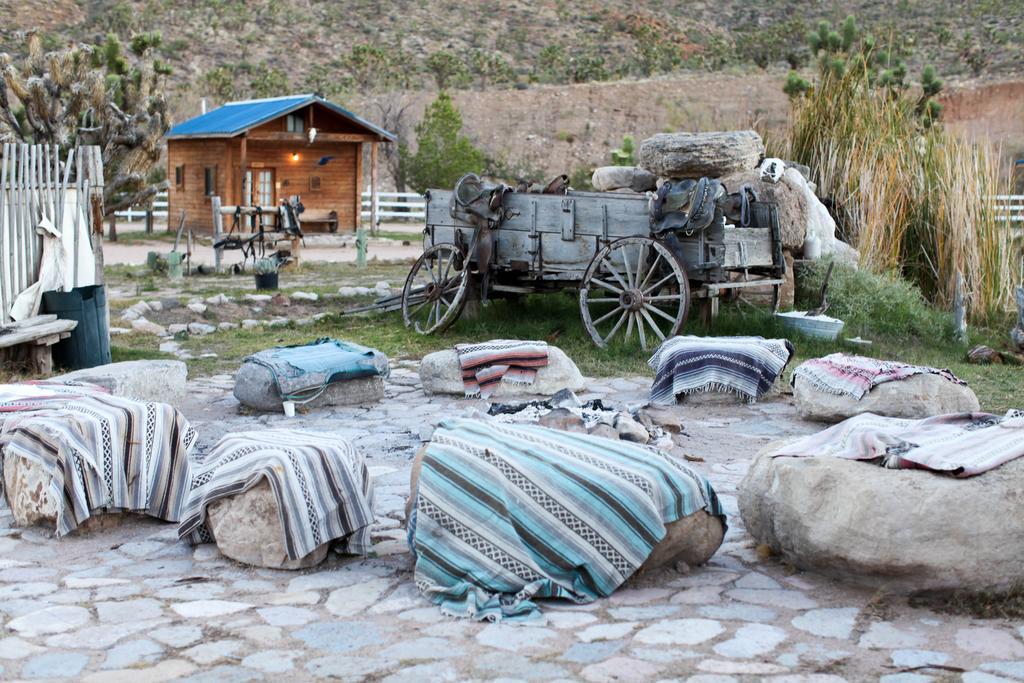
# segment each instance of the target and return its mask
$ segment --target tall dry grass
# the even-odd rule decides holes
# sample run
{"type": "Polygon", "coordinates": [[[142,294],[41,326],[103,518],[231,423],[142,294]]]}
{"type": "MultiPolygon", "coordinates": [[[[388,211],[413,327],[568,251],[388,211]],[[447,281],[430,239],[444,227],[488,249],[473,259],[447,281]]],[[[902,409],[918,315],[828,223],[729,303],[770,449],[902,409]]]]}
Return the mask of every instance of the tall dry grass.
{"type": "Polygon", "coordinates": [[[810,167],[820,195],[831,200],[841,238],[859,248],[862,266],[880,272],[896,273],[917,283],[929,299],[946,308],[953,302],[957,271],[963,274],[970,316],[985,319],[1010,306],[1013,281],[1012,233],[1010,224],[997,218],[990,197],[1007,192],[1007,182],[1000,172],[998,151],[988,142],[970,140],[939,125],[923,126],[910,97],[872,87],[866,69],[850,69],[840,76],[823,72],[816,87],[794,103],[787,138],[772,140],[774,149],[810,167]]]}

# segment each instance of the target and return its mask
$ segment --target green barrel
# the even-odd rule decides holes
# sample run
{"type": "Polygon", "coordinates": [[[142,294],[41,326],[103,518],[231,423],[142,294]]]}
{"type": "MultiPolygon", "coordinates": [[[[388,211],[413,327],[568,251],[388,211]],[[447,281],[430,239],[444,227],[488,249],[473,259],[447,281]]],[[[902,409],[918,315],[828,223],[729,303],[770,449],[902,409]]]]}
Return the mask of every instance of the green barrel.
{"type": "Polygon", "coordinates": [[[41,312],[55,314],[61,319],[75,320],[79,323],[70,336],[52,347],[54,364],[68,370],[94,367],[110,363],[111,357],[105,290],[102,285],[93,285],[73,289],[69,292],[45,291],[42,296],[41,312]]]}

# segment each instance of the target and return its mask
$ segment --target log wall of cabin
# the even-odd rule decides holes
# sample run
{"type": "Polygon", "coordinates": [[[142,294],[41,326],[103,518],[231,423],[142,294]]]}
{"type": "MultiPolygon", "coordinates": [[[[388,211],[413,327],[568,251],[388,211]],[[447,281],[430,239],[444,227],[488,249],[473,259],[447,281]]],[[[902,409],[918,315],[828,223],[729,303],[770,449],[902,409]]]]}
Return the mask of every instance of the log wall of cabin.
{"type": "Polygon", "coordinates": [[[205,168],[210,167],[216,168],[216,184],[215,193],[220,195],[226,204],[232,176],[231,157],[230,153],[232,140],[222,139],[180,139],[168,141],[167,155],[169,188],[168,193],[168,226],[170,230],[177,230],[181,209],[186,211],[186,228],[197,232],[212,233],[213,228],[210,198],[205,193],[205,168]],[[183,167],[184,177],[181,186],[176,181],[176,171],[177,167],[183,167]]]}

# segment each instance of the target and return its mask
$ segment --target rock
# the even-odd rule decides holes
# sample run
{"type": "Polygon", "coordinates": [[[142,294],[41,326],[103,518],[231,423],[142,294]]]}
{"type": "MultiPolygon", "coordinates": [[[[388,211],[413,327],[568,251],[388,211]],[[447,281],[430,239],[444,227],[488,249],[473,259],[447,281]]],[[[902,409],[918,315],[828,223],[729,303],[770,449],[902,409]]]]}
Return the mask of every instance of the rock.
{"type": "Polygon", "coordinates": [[[270,327],[283,327],[287,326],[291,323],[291,319],[280,317],[271,320],[266,324],[270,327]]]}
{"type": "Polygon", "coordinates": [[[244,319],[241,323],[242,329],[249,330],[259,327],[262,324],[261,321],[253,319],[244,319]]]}
{"type": "Polygon", "coordinates": [[[208,308],[206,304],[198,302],[188,303],[187,308],[192,312],[200,315],[206,312],[207,308],[208,308]]]}
{"type": "Polygon", "coordinates": [[[163,336],[167,334],[166,329],[161,325],[148,321],[145,317],[141,317],[132,321],[132,329],[136,331],[155,335],[159,336],[163,336]]]}
{"type": "Polygon", "coordinates": [[[110,327],[109,330],[110,334],[115,336],[127,334],[131,333],[133,331],[129,328],[119,327],[110,327]]]}
{"type": "Polygon", "coordinates": [[[608,166],[595,169],[591,181],[593,188],[597,191],[603,192],[626,188],[636,192],[654,191],[656,187],[657,175],[644,169],[630,166],[608,166]]]}
{"type": "Polygon", "coordinates": [[[967,353],[968,361],[975,364],[999,364],[1003,363],[1003,358],[1001,354],[990,347],[978,344],[970,348],[967,353]]]}
{"type": "Polygon", "coordinates": [[[738,491],[739,510],[749,533],[796,567],[895,591],[1004,590],[1024,579],[1024,520],[1019,513],[1024,503],[1024,490],[1020,485],[1024,472],[1024,458],[1018,458],[981,475],[959,479],[924,470],[896,470],[836,457],[769,457],[781,445],[776,442],[757,455],[738,491]]]}
{"type": "Polygon", "coordinates": [[[762,139],[754,130],[738,131],[694,133],[668,133],[658,134],[641,142],[638,152],[639,166],[658,176],[674,178],[699,178],[705,176],[715,178],[754,168],[765,151],[762,139]]]}
{"type": "Polygon", "coordinates": [[[159,300],[162,308],[153,310],[168,310],[178,308],[182,305],[180,300],[176,298],[170,297],[166,297],[159,300]]]}
{"type": "Polygon", "coordinates": [[[210,297],[205,300],[206,304],[217,306],[226,304],[231,302],[231,298],[224,294],[222,293],[210,297]]]}
{"type": "Polygon", "coordinates": [[[146,401],[154,401],[168,403],[174,406],[179,406],[185,398],[187,375],[188,371],[185,363],[177,360],[139,360],[113,363],[75,371],[54,377],[49,381],[66,382],[85,382],[102,386],[115,395],[146,401]]]}
{"type": "Polygon", "coordinates": [[[375,283],[373,290],[379,295],[384,296],[389,295],[391,291],[391,287],[389,282],[385,281],[379,281],[375,283]]]}
{"type": "Polygon", "coordinates": [[[292,299],[315,302],[319,300],[319,295],[315,293],[300,291],[296,291],[290,295],[292,299]]]}
{"type": "Polygon", "coordinates": [[[276,293],[271,299],[271,303],[276,306],[286,307],[290,307],[291,303],[290,298],[286,295],[282,293],[276,293]]]}
{"type": "Polygon", "coordinates": [[[3,457],[3,480],[5,495],[17,526],[29,526],[40,524],[53,528],[56,524],[58,510],[56,501],[49,491],[52,476],[40,463],[7,453],[3,457]]]}
{"type": "Polygon", "coordinates": [[[352,297],[357,296],[357,292],[355,287],[347,286],[343,286],[338,289],[339,296],[344,297],[352,297]]]}
{"type": "Polygon", "coordinates": [[[849,395],[836,395],[818,390],[805,380],[798,378],[794,386],[794,395],[798,414],[805,419],[835,423],[863,413],[869,412],[884,416],[917,419],[943,414],[963,412],[976,412],[980,410],[980,404],[975,394],[969,387],[957,384],[938,375],[925,373],[901,380],[882,383],[873,388],[859,400],[849,395]]]}
{"type": "Polygon", "coordinates": [[[163,310],[164,306],[163,302],[159,300],[153,300],[151,301],[145,302],[149,309],[156,312],[159,312],[163,310]]]}
{"type": "Polygon", "coordinates": [[[236,323],[227,321],[224,321],[217,324],[217,329],[224,331],[236,329],[240,326],[236,323]]]}
{"type": "Polygon", "coordinates": [[[616,416],[614,427],[622,440],[644,444],[649,441],[650,435],[647,429],[639,422],[627,413],[623,412],[616,416]]]}
{"type": "MultiPolygon", "coordinates": [[[[243,363],[235,376],[234,395],[244,406],[261,411],[283,411],[283,404],[270,371],[266,368],[255,363],[243,363]]],[[[326,406],[341,406],[362,404],[380,401],[384,398],[384,383],[382,377],[374,376],[336,382],[329,385],[321,395],[301,407],[305,409],[314,409],[326,406]]]]}
{"type": "Polygon", "coordinates": [[[721,519],[700,509],[692,514],[665,525],[666,535],[654,548],[651,554],[638,571],[649,571],[672,568],[681,561],[692,567],[704,564],[710,559],[721,545],[725,534],[725,525],[721,519]]]}
{"type": "Polygon", "coordinates": [[[246,294],[242,297],[245,301],[257,303],[267,303],[271,301],[273,297],[271,295],[263,294],[246,294]]]}
{"type": "Polygon", "coordinates": [[[143,316],[139,312],[131,308],[129,308],[122,312],[121,319],[125,321],[133,321],[138,319],[143,316]]]}
{"type": "Polygon", "coordinates": [[[586,433],[583,419],[578,415],[565,408],[557,408],[540,417],[538,424],[545,427],[566,431],[582,433],[586,433]]]}
{"type": "Polygon", "coordinates": [[[187,332],[189,325],[180,323],[174,323],[167,326],[167,330],[170,335],[175,335],[187,332]]]}
{"type": "Polygon", "coordinates": [[[683,416],[681,411],[672,407],[665,407],[652,405],[644,408],[642,412],[653,424],[671,434],[677,434],[683,432],[683,416]]]}
{"type": "MultiPolygon", "coordinates": [[[[538,395],[551,396],[564,388],[575,392],[584,390],[585,384],[583,377],[574,363],[560,348],[549,346],[549,365],[539,368],[532,385],[524,386],[510,384],[503,382],[495,388],[492,398],[503,398],[524,395],[538,395]]],[[[424,357],[420,363],[419,374],[423,389],[426,393],[463,395],[464,390],[458,358],[454,349],[431,353],[424,357]]]]}
{"type": "Polygon", "coordinates": [[[555,408],[581,408],[582,404],[576,395],[571,390],[564,389],[555,393],[549,400],[549,404],[555,408]]]}
{"type": "Polygon", "coordinates": [[[615,440],[619,440],[619,432],[611,426],[603,423],[598,423],[589,430],[590,435],[615,440]]]}
{"type": "Polygon", "coordinates": [[[188,332],[193,335],[202,336],[217,332],[217,327],[206,323],[193,322],[188,324],[188,332]]]}
{"type": "Polygon", "coordinates": [[[307,556],[296,560],[289,560],[284,543],[284,530],[281,524],[277,501],[267,480],[263,479],[255,486],[239,494],[214,501],[207,508],[207,524],[221,553],[230,558],[248,565],[280,569],[302,569],[317,565],[327,557],[330,543],[323,544],[307,556]]]}

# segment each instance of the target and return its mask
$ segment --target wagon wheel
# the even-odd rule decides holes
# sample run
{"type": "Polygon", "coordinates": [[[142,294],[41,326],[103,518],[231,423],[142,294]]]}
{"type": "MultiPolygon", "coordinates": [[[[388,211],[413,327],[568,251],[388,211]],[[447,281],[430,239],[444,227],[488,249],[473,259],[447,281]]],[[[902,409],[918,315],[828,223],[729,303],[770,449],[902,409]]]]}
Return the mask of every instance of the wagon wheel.
{"type": "Polygon", "coordinates": [[[690,303],[690,289],[685,269],[672,252],[660,242],[647,237],[627,237],[615,241],[603,248],[592,260],[584,276],[580,292],[580,309],[584,327],[598,346],[605,347],[621,330],[628,342],[635,327],[642,348],[648,349],[648,339],[655,344],[675,335],[686,321],[690,303]]]}
{"type": "Polygon", "coordinates": [[[407,327],[413,327],[419,334],[430,334],[445,330],[457,320],[465,303],[469,279],[469,272],[461,250],[453,244],[437,244],[426,250],[415,262],[407,278],[402,292],[401,309],[404,322],[407,327]]]}

